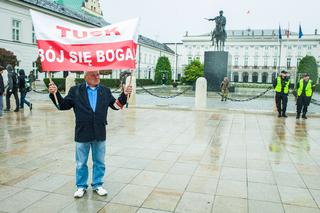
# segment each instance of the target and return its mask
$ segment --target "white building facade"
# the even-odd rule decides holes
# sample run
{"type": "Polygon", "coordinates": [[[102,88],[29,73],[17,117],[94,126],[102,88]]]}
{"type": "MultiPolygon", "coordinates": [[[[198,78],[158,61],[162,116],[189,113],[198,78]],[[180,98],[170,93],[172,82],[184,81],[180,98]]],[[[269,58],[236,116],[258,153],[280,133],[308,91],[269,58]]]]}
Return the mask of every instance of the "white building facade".
{"type": "MultiPolygon", "coordinates": [[[[0,36],[0,48],[3,48],[12,52],[17,56],[18,63],[15,70],[24,69],[27,75],[33,70],[38,79],[43,79],[46,74],[37,72],[36,61],[38,57],[38,50],[29,9],[31,9],[54,16],[61,19],[86,27],[101,27],[109,24],[103,19],[99,1],[95,0],[10,0],[0,0],[0,23],[1,27],[0,36]],[[90,8],[94,10],[89,12],[90,8]],[[78,7],[73,3],[77,3],[78,7]]],[[[160,56],[168,56],[170,61],[173,61],[174,53],[169,47],[165,45],[142,36],[139,36],[137,52],[136,56],[137,62],[137,75],[139,74],[140,78],[154,78],[154,71],[157,61],[160,56]]],[[[120,74],[121,70],[115,70],[109,78],[118,78],[120,74]]],[[[55,74],[55,77],[62,77],[64,73],[60,72],[55,74]]],[[[72,75],[77,75],[73,73],[69,73],[72,75]]]]}
{"type": "MultiPolygon", "coordinates": [[[[170,48],[166,45],[153,40],[148,38],[141,35],[139,35],[138,44],[136,54],[136,72],[135,74],[137,79],[152,79],[154,80],[156,65],[159,57],[164,56],[168,57],[171,67],[172,77],[174,77],[174,60],[175,52],[170,48]]],[[[121,70],[114,70],[112,73],[111,78],[119,78],[121,70]]]]}
{"type": "MultiPolygon", "coordinates": [[[[279,39],[278,30],[227,30],[228,36],[225,46],[225,51],[229,52],[231,56],[231,81],[236,82],[271,83],[273,78],[279,70],[287,70],[290,74],[291,78],[295,79],[298,63],[306,55],[314,56],[319,64],[320,60],[320,36],[315,29],[314,34],[306,34],[299,41],[297,33],[290,33],[289,38],[282,33],[281,46],[279,39]]],[[[188,35],[187,32],[179,46],[177,54],[178,56],[178,68],[182,73],[185,66],[195,59],[199,59],[204,64],[204,52],[215,50],[212,46],[211,38],[209,34],[195,36],[197,35],[188,35]]],[[[172,44],[169,45],[173,49],[172,44]]]]}

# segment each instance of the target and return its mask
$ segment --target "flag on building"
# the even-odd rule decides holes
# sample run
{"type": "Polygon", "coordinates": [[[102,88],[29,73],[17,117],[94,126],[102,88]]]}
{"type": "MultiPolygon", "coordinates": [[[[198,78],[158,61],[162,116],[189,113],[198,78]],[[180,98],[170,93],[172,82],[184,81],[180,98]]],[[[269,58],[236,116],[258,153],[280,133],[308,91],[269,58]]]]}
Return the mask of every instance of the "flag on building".
{"type": "Polygon", "coordinates": [[[281,28],[279,24],[279,29],[278,36],[279,40],[282,40],[282,37],[281,28]]]}
{"type": "Polygon", "coordinates": [[[41,62],[43,71],[92,71],[99,70],[122,69],[134,69],[136,65],[136,51],[138,35],[137,33],[138,19],[134,19],[100,28],[89,28],[78,25],[38,12],[30,10],[36,35],[41,62]]]}
{"type": "Polygon", "coordinates": [[[286,35],[288,40],[290,36],[290,31],[288,30],[286,30],[286,35]]]}
{"type": "Polygon", "coordinates": [[[303,35],[302,29],[300,23],[299,25],[299,34],[298,35],[299,39],[301,39],[303,35]]]}

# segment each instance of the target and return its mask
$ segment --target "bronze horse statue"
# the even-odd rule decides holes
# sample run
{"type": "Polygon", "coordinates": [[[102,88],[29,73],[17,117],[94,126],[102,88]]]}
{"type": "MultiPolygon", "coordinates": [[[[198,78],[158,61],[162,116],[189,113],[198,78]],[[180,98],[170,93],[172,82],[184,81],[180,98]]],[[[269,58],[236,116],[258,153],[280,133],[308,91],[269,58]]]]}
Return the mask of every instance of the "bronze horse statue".
{"type": "Polygon", "coordinates": [[[215,46],[215,50],[220,51],[224,51],[225,43],[225,42],[227,35],[225,31],[223,30],[221,26],[217,27],[215,27],[217,28],[213,31],[211,36],[212,46],[215,46]]]}
{"type": "Polygon", "coordinates": [[[211,35],[212,46],[215,46],[215,42],[216,44],[216,48],[214,48],[218,51],[224,51],[224,44],[227,37],[227,34],[225,30],[226,20],[226,19],[223,15],[223,11],[220,11],[219,13],[220,15],[212,19],[207,19],[205,20],[211,21],[215,21],[216,25],[216,26],[211,35]]]}

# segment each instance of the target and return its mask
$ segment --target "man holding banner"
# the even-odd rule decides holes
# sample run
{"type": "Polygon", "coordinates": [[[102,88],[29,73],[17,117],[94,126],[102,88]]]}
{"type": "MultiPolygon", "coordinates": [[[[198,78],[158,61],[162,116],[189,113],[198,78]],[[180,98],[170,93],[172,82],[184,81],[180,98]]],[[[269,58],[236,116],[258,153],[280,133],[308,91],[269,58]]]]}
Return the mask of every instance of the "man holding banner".
{"type": "Polygon", "coordinates": [[[102,187],[105,170],[105,147],[107,118],[108,108],[110,107],[115,110],[122,109],[126,103],[127,97],[132,91],[132,87],[130,86],[126,87],[123,92],[117,100],[112,95],[110,89],[98,84],[100,81],[99,71],[85,72],[85,83],[71,88],[67,96],[64,99],[59,92],[58,92],[55,84],[51,83],[49,87],[50,97],[59,110],[68,110],[72,108],[74,109],[76,120],[75,134],[76,148],[76,185],[78,189],[73,196],[76,198],[82,198],[87,188],[88,172],[87,162],[90,149],[92,150],[93,172],[92,179],[92,188],[101,196],[107,195],[107,191],[102,187]],[[57,104],[53,94],[56,94],[58,102],[57,104]]]}
{"type": "Polygon", "coordinates": [[[102,196],[107,195],[107,191],[102,187],[105,170],[105,150],[107,115],[109,107],[115,110],[122,109],[127,102],[127,98],[132,92],[132,87],[130,84],[124,88],[118,99],[115,99],[111,93],[110,89],[100,84],[100,76],[98,70],[121,69],[135,69],[136,62],[135,58],[137,43],[137,31],[138,19],[134,19],[100,28],[87,28],[67,22],[51,16],[34,11],[30,11],[34,25],[42,67],[43,71],[85,71],[85,83],[80,85],[71,87],[67,95],[63,98],[57,89],[57,87],[50,78],[49,88],[50,98],[59,110],[68,110],[72,108],[75,114],[76,170],[76,185],[78,189],[74,194],[74,198],[81,198],[85,193],[87,188],[88,172],[87,162],[90,149],[92,150],[93,172],[91,185],[93,189],[97,194],[102,196]]]}

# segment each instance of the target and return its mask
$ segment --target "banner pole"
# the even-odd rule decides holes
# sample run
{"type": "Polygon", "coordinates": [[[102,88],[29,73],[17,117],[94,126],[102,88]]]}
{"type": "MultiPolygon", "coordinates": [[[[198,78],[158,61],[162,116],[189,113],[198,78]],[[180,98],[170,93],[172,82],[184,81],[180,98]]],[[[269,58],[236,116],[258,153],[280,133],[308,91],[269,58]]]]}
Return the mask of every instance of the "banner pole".
{"type": "MultiPolygon", "coordinates": [[[[54,83],[52,80],[51,72],[48,72],[49,83],[51,84],[55,84],[54,83]]],[[[58,100],[56,94],[57,93],[52,94],[54,95],[55,103],[56,101],[57,106],[59,106],[58,100]]]]}
{"type": "MultiPolygon", "coordinates": [[[[134,74],[134,70],[135,72],[134,68],[131,72],[131,73],[128,86],[131,86],[132,82],[132,77],[134,74]]],[[[129,103],[128,103],[130,99],[130,94],[128,94],[127,97],[127,101],[126,108],[128,108],[129,103]]]]}

